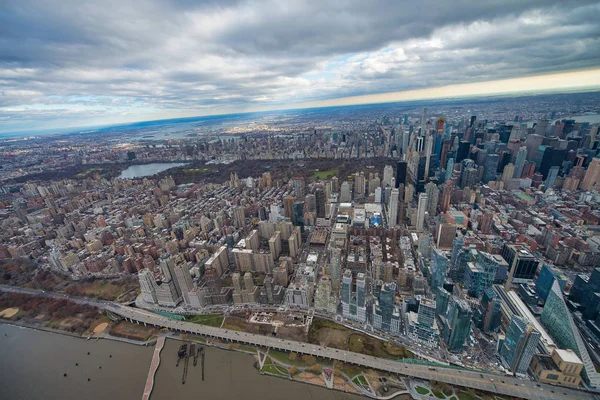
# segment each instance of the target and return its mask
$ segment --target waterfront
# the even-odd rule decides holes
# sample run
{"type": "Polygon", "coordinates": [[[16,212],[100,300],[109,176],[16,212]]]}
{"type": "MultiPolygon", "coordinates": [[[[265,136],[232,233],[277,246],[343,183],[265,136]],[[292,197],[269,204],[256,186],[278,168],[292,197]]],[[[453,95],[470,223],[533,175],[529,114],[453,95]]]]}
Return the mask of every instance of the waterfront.
{"type": "Polygon", "coordinates": [[[88,340],[4,324],[0,324],[0,357],[3,361],[3,367],[0,376],[0,386],[3,399],[50,399],[77,400],[84,398],[91,400],[114,399],[141,399],[153,348],[106,340],[88,340]]]}
{"type": "Polygon", "coordinates": [[[186,163],[151,163],[149,164],[131,165],[119,175],[119,179],[132,179],[154,175],[171,168],[178,167],[186,165],[186,163]]]}
{"type": "MultiPolygon", "coordinates": [[[[11,360],[11,368],[4,368],[0,378],[0,385],[4,399],[79,399],[83,397],[92,400],[111,398],[128,400],[141,399],[154,347],[147,347],[106,340],[88,340],[8,325],[0,323],[0,359],[11,360]]],[[[329,400],[359,400],[363,397],[279,378],[261,375],[254,367],[254,357],[242,353],[206,347],[205,381],[202,381],[200,363],[195,367],[190,363],[186,384],[181,384],[183,365],[176,367],[176,352],[181,342],[169,338],[161,354],[161,363],[155,377],[155,384],[150,400],[189,399],[198,397],[201,392],[204,399],[251,399],[272,400],[284,398],[291,400],[314,398],[329,400]]]]}

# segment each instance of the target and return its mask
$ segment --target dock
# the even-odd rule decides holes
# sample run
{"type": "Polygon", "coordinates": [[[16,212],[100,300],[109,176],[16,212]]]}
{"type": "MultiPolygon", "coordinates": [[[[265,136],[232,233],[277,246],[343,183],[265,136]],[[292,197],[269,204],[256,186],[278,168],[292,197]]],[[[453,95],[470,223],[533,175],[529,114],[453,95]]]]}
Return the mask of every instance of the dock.
{"type": "Polygon", "coordinates": [[[165,337],[158,337],[155,347],[152,360],[151,362],[143,395],[142,400],[149,400],[154,384],[154,380],[155,374],[159,366],[160,362],[160,353],[164,346],[165,341],[165,337]]]}

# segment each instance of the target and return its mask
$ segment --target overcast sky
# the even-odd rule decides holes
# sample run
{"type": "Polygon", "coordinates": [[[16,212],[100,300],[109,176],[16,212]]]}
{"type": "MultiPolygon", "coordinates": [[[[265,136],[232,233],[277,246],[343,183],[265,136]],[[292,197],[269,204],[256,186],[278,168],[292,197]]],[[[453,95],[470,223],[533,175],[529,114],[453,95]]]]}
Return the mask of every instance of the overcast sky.
{"type": "Polygon", "coordinates": [[[596,1],[575,1],[479,0],[455,2],[447,0],[333,1],[318,0],[236,1],[153,0],[134,2],[105,0],[94,2],[75,0],[46,1],[4,0],[0,2],[0,132],[88,125],[311,105],[328,105],[389,100],[396,97],[360,96],[409,90],[414,98],[433,96],[438,92],[414,90],[455,85],[438,91],[444,96],[494,92],[493,87],[509,90],[540,90],[557,87],[600,86],[600,71],[564,75],[564,71],[600,68],[600,3],[596,1]],[[509,79],[560,72],[553,78],[509,79]],[[480,83],[506,79],[505,83],[488,84],[480,83]]]}

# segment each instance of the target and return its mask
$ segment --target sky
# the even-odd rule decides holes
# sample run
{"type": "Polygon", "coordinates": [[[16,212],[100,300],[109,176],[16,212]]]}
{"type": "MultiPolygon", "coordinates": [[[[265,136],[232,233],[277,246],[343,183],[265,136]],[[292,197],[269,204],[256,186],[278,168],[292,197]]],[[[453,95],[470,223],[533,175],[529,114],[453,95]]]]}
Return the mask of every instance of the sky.
{"type": "Polygon", "coordinates": [[[274,1],[196,0],[98,1],[62,0],[58,1],[2,0],[0,4],[0,133],[98,125],[156,119],[278,109],[491,94],[591,88],[600,89],[600,3],[596,1],[511,0],[461,1],[424,0],[414,1],[354,1],[298,0],[274,1]]]}

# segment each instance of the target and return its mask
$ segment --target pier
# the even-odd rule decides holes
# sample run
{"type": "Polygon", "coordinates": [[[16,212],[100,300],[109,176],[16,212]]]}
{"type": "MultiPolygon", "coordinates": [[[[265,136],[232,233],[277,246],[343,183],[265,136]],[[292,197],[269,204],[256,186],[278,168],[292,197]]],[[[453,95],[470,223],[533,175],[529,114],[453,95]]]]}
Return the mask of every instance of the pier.
{"type": "Polygon", "coordinates": [[[159,337],[156,343],[147,379],[143,395],[142,400],[149,400],[154,384],[154,380],[155,374],[159,366],[160,362],[160,353],[164,345],[165,341],[165,337],[159,337]]]}

